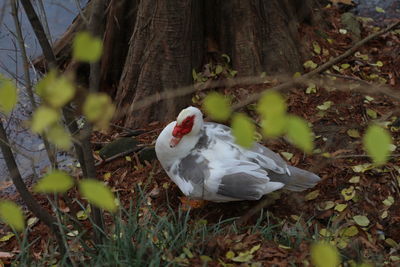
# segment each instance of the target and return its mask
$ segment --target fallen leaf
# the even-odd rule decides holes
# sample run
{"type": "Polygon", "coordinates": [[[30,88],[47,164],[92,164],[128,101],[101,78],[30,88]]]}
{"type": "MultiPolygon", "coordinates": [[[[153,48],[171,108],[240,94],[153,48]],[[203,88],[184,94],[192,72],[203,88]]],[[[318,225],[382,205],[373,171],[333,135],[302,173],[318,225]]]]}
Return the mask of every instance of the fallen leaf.
{"type": "Polygon", "coordinates": [[[349,183],[359,183],[360,179],[360,176],[353,176],[353,177],[349,179],[349,183]]]}
{"type": "Polygon", "coordinates": [[[375,7],[375,10],[379,13],[385,13],[385,10],[383,8],[379,7],[375,7]]]}
{"type": "Polygon", "coordinates": [[[350,137],[357,138],[361,137],[359,131],[356,129],[351,129],[347,130],[347,133],[350,137]]]}
{"type": "Polygon", "coordinates": [[[383,203],[384,205],[389,207],[394,204],[394,198],[391,196],[387,196],[389,197],[384,200],[383,199],[383,203]]]}
{"type": "Polygon", "coordinates": [[[318,104],[317,109],[322,110],[327,110],[332,106],[333,102],[331,101],[327,101],[325,102],[321,105],[319,105],[318,104]]]}
{"type": "Polygon", "coordinates": [[[8,233],[0,238],[0,242],[5,242],[9,240],[13,237],[15,236],[15,234],[11,232],[8,232],[8,233]]]}
{"type": "Polygon", "coordinates": [[[305,196],[305,200],[308,201],[315,199],[319,196],[319,190],[315,190],[309,193],[305,196]]]}
{"type": "Polygon", "coordinates": [[[359,225],[363,227],[364,227],[368,226],[370,222],[369,220],[366,216],[362,215],[355,215],[357,216],[353,216],[353,220],[359,225]]]}
{"type": "Polygon", "coordinates": [[[354,198],[356,191],[355,193],[354,186],[349,186],[351,187],[342,189],[341,193],[345,200],[348,201],[354,198]]]}
{"type": "Polygon", "coordinates": [[[346,209],[348,205],[346,204],[337,204],[334,209],[339,212],[341,212],[346,209]]]}

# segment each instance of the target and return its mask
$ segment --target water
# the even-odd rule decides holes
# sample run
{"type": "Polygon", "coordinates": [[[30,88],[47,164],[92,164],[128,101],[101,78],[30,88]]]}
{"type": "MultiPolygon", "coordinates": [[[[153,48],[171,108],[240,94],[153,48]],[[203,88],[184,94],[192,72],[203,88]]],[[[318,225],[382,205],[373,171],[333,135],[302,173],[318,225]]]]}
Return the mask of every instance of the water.
{"type": "MultiPolygon", "coordinates": [[[[27,129],[26,123],[31,115],[31,106],[29,100],[23,87],[23,67],[17,43],[13,35],[15,31],[14,23],[11,13],[11,7],[8,0],[0,0],[0,73],[8,77],[15,78],[18,82],[20,100],[17,106],[4,123],[7,131],[10,142],[17,152],[15,153],[20,172],[24,178],[35,176],[38,177],[49,165],[48,158],[43,143],[40,138],[30,133],[27,129]]],[[[79,12],[77,2],[82,8],[85,4],[87,0],[43,0],[43,5],[45,12],[41,11],[38,1],[32,1],[43,22],[46,20],[50,23],[46,28],[53,43],[65,31],[79,12]]],[[[28,21],[21,7],[19,8],[19,16],[25,42],[28,58],[33,59],[41,54],[41,50],[28,21]]],[[[9,175],[2,156],[0,152],[0,181],[8,180],[9,175]]],[[[59,154],[58,159],[66,164],[70,164],[72,158],[59,154]]],[[[32,67],[31,76],[34,81],[40,78],[37,72],[32,67]]]]}

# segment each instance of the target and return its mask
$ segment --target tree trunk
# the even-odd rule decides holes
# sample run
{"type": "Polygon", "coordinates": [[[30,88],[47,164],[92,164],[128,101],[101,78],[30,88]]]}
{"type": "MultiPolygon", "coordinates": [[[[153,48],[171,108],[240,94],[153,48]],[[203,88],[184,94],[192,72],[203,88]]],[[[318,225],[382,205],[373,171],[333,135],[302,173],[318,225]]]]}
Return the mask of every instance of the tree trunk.
{"type": "MultiPolygon", "coordinates": [[[[207,52],[216,52],[229,55],[232,60],[232,69],[237,70],[239,76],[252,76],[265,72],[269,74],[291,74],[302,70],[301,45],[298,34],[298,28],[300,23],[313,21],[313,9],[316,5],[316,0],[206,0],[202,1],[190,0],[171,0],[167,1],[157,0],[109,0],[105,25],[104,50],[101,65],[101,89],[115,98],[119,113],[118,119],[122,118],[125,126],[134,128],[142,126],[152,121],[166,122],[174,118],[180,109],[191,104],[189,96],[168,100],[164,99],[139,111],[134,111],[135,105],[148,96],[163,93],[169,90],[192,84],[192,69],[200,70],[205,61],[207,52]],[[207,46],[210,42],[214,44],[213,51],[207,50],[207,46]]],[[[63,51],[61,46],[58,51],[63,51]]]]}

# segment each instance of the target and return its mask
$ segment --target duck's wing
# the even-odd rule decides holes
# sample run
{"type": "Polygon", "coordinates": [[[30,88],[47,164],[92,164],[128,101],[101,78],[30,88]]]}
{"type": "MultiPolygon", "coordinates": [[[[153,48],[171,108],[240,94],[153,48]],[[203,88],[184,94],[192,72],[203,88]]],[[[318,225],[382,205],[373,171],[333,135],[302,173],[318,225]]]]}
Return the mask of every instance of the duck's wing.
{"type": "Polygon", "coordinates": [[[243,154],[246,161],[252,162],[258,164],[262,169],[266,171],[271,182],[276,182],[285,184],[285,189],[296,191],[301,191],[313,187],[320,181],[320,177],[313,173],[289,165],[282,159],[280,155],[260,144],[256,143],[249,149],[245,149],[236,144],[231,133],[231,128],[220,124],[212,123],[207,123],[208,130],[218,141],[216,142],[225,142],[231,146],[232,150],[237,149],[243,154]]]}

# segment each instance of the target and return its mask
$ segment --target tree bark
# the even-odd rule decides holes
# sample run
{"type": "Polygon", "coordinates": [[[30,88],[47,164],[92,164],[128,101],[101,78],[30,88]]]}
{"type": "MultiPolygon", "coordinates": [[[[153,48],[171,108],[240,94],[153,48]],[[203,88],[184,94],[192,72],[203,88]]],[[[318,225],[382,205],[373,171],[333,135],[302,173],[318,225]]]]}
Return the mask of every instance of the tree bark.
{"type": "Polygon", "coordinates": [[[129,48],[116,97],[118,110],[127,111],[125,125],[132,127],[138,127],[152,121],[164,121],[175,116],[180,109],[188,104],[190,98],[186,97],[173,100],[160,100],[158,104],[144,109],[138,114],[131,111],[135,104],[141,101],[143,97],[170,89],[191,84],[192,80],[191,72],[193,68],[199,68],[203,52],[203,32],[202,13],[203,7],[201,1],[181,0],[168,1],[158,0],[151,0],[147,1],[140,1],[136,17],[136,21],[129,48]]]}
{"type": "Polygon", "coordinates": [[[100,90],[108,93],[114,98],[120,113],[117,119],[122,118],[126,127],[138,128],[152,121],[166,122],[176,117],[180,109],[191,104],[190,96],[176,98],[170,100],[162,99],[156,104],[142,109],[139,115],[133,108],[147,96],[168,92],[168,90],[192,84],[192,68],[201,71],[201,66],[207,63],[206,58],[207,53],[227,54],[231,59],[232,69],[237,70],[239,76],[253,76],[265,72],[270,75],[278,73],[292,74],[302,70],[302,49],[298,31],[299,24],[313,22],[313,10],[317,5],[317,0],[206,0],[202,1],[190,0],[172,0],[168,1],[156,0],[110,0],[105,23],[104,52],[101,63],[101,75],[100,90]],[[215,44],[212,50],[207,50],[207,43],[215,44]]]}

